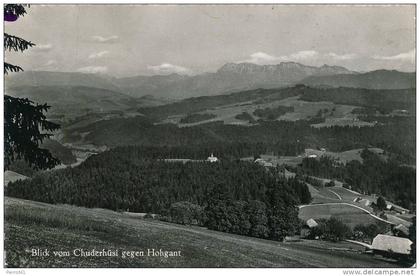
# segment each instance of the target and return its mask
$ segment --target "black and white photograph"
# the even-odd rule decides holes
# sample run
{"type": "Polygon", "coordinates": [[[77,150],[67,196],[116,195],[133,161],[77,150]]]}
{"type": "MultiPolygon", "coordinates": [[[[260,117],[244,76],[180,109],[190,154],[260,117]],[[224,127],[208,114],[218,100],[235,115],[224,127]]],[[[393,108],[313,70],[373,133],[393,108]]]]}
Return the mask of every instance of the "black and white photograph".
{"type": "Polygon", "coordinates": [[[416,4],[321,4],[247,4],[243,3],[207,4],[104,3],[4,3],[3,148],[3,267],[10,274],[29,274],[32,268],[54,269],[67,268],[283,268],[275,274],[288,268],[337,268],[350,275],[351,269],[374,276],[390,269],[399,273],[379,275],[414,275],[416,264],[416,4]]]}

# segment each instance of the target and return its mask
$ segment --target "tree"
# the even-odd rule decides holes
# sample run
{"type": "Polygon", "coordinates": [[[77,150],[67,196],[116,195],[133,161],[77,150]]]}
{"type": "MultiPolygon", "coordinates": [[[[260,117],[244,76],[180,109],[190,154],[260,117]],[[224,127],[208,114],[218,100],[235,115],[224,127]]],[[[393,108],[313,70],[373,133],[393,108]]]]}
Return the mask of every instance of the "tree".
{"type": "MultiPolygon", "coordinates": [[[[51,107],[46,104],[35,104],[28,99],[23,99],[5,95],[4,98],[4,124],[5,138],[4,142],[5,154],[5,169],[8,169],[12,162],[19,159],[23,159],[36,169],[42,169],[51,168],[58,164],[59,160],[53,157],[48,150],[39,148],[39,146],[45,138],[49,137],[53,134],[47,133],[41,133],[41,131],[51,132],[57,130],[60,126],[47,120],[44,113],[51,107]]],[[[4,33],[4,49],[7,51],[18,51],[23,52],[36,44],[16,36],[4,33]]],[[[4,11],[4,17],[6,21],[15,21],[21,16],[26,14],[26,5],[12,4],[6,4],[4,11]]],[[[24,71],[20,66],[19,66],[4,62],[4,73],[24,71]]]]}
{"type": "Polygon", "coordinates": [[[266,205],[262,202],[257,200],[253,200],[249,202],[248,206],[247,211],[249,215],[249,221],[251,225],[250,232],[250,236],[258,237],[263,238],[267,238],[269,233],[268,227],[267,225],[268,221],[267,216],[267,209],[266,205]]]}
{"type": "Polygon", "coordinates": [[[377,198],[377,203],[376,203],[379,210],[385,210],[387,206],[387,204],[385,200],[382,196],[379,196],[378,200],[377,198]]]}
{"type": "Polygon", "coordinates": [[[181,201],[183,202],[178,202],[171,204],[170,209],[170,211],[171,221],[179,224],[183,224],[192,225],[192,224],[201,225],[203,221],[204,213],[203,208],[200,206],[187,201],[181,201]]]}
{"type": "Polygon", "coordinates": [[[381,233],[381,229],[378,224],[371,224],[367,225],[363,224],[359,224],[354,227],[353,232],[353,238],[357,240],[366,241],[372,242],[370,241],[372,241],[374,237],[381,233]]]}
{"type": "Polygon", "coordinates": [[[330,219],[326,220],[322,220],[322,219],[318,221],[318,226],[315,227],[311,229],[311,235],[315,237],[316,236],[318,236],[324,239],[336,242],[339,241],[343,240],[351,236],[351,229],[339,219],[332,217],[330,219]]]}

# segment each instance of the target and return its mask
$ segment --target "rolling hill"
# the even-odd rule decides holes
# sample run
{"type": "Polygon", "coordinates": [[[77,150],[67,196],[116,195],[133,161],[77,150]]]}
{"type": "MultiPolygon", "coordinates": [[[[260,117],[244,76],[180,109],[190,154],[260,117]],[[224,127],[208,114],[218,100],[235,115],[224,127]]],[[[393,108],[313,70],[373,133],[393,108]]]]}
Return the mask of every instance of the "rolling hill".
{"type": "Polygon", "coordinates": [[[124,94],[108,89],[85,86],[55,85],[48,86],[42,85],[36,86],[17,86],[10,88],[6,88],[6,94],[16,97],[24,98],[28,98],[34,102],[40,104],[47,103],[51,108],[46,115],[51,119],[60,122],[66,122],[87,114],[92,114],[99,113],[105,120],[109,116],[125,116],[140,115],[135,110],[140,107],[157,105],[164,102],[151,97],[143,98],[134,98],[124,94]]]}
{"type": "Polygon", "coordinates": [[[355,88],[378,89],[407,89],[416,87],[416,73],[411,73],[401,72],[393,70],[378,70],[370,72],[355,74],[339,74],[324,76],[311,76],[304,79],[299,83],[311,86],[338,87],[351,87],[355,88]]]}
{"type": "Polygon", "coordinates": [[[119,87],[113,84],[112,77],[96,74],[90,74],[74,72],[63,72],[41,71],[26,71],[13,74],[5,77],[5,83],[6,89],[11,88],[25,86],[29,87],[50,86],[57,86],[62,87],[71,86],[88,87],[118,91],[119,87]]]}

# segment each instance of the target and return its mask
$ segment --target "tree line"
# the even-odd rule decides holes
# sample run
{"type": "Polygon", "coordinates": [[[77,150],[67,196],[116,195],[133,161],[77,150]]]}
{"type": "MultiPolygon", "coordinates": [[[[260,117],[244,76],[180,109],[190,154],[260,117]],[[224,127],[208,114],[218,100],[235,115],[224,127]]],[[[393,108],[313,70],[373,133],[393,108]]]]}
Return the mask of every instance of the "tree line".
{"type": "MultiPolygon", "coordinates": [[[[128,153],[126,149],[116,149],[91,157],[77,167],[38,173],[32,179],[10,183],[5,192],[9,196],[56,204],[61,203],[96,208],[153,213],[172,219],[174,204],[178,204],[178,210],[189,210],[198,214],[204,212],[205,221],[200,223],[211,229],[228,232],[280,240],[287,234],[296,232],[299,225],[297,204],[310,202],[310,194],[305,184],[295,179],[287,179],[280,177],[277,168],[269,170],[252,162],[223,160],[217,163],[201,162],[169,162],[139,155],[141,151],[128,153]],[[184,208],[180,202],[186,202],[188,208],[184,208]]],[[[181,220],[176,214],[174,220],[181,220]]]]}
{"type": "MultiPolygon", "coordinates": [[[[413,164],[415,160],[415,117],[383,117],[375,118],[378,123],[372,127],[361,127],[337,126],[318,128],[311,127],[311,121],[301,120],[293,122],[289,121],[260,121],[250,126],[226,125],[222,122],[216,122],[181,128],[174,124],[159,124],[155,125],[146,118],[141,116],[125,119],[119,118],[97,122],[77,129],[77,133],[89,132],[84,139],[94,144],[112,147],[131,145],[166,147],[211,145],[224,144],[263,144],[276,154],[285,155],[297,155],[302,153],[304,148],[323,147],[331,151],[339,152],[357,148],[370,147],[376,147],[381,148],[398,156],[401,162],[413,164]]],[[[65,143],[79,140],[80,138],[71,133],[66,133],[65,143]]]]}

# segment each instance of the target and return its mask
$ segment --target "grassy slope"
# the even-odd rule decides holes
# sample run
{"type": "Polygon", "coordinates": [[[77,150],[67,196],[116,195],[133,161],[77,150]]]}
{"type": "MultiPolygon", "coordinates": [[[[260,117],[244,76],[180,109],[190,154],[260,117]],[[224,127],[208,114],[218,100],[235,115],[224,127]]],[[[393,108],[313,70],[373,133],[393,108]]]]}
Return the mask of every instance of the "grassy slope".
{"type": "Polygon", "coordinates": [[[150,220],[131,218],[120,213],[101,209],[89,209],[64,205],[53,205],[5,197],[5,239],[6,261],[9,267],[162,267],[390,267],[396,267],[398,264],[386,262],[364,254],[360,254],[360,247],[344,243],[332,243],[316,241],[304,241],[296,243],[283,243],[217,232],[197,227],[189,227],[150,220]],[[102,257],[82,258],[73,256],[64,258],[56,257],[30,257],[28,250],[33,248],[56,250],[67,250],[71,251],[75,248],[94,249],[144,250],[150,248],[169,250],[181,250],[182,257],[172,258],[149,257],[126,259],[119,257],[102,257]]]}
{"type": "Polygon", "coordinates": [[[335,217],[340,219],[346,224],[352,228],[358,224],[374,224],[378,222],[377,220],[361,210],[351,206],[345,205],[308,205],[310,206],[300,208],[299,213],[299,217],[305,221],[311,218],[318,219],[322,218],[327,219],[331,217],[335,217]]]}

